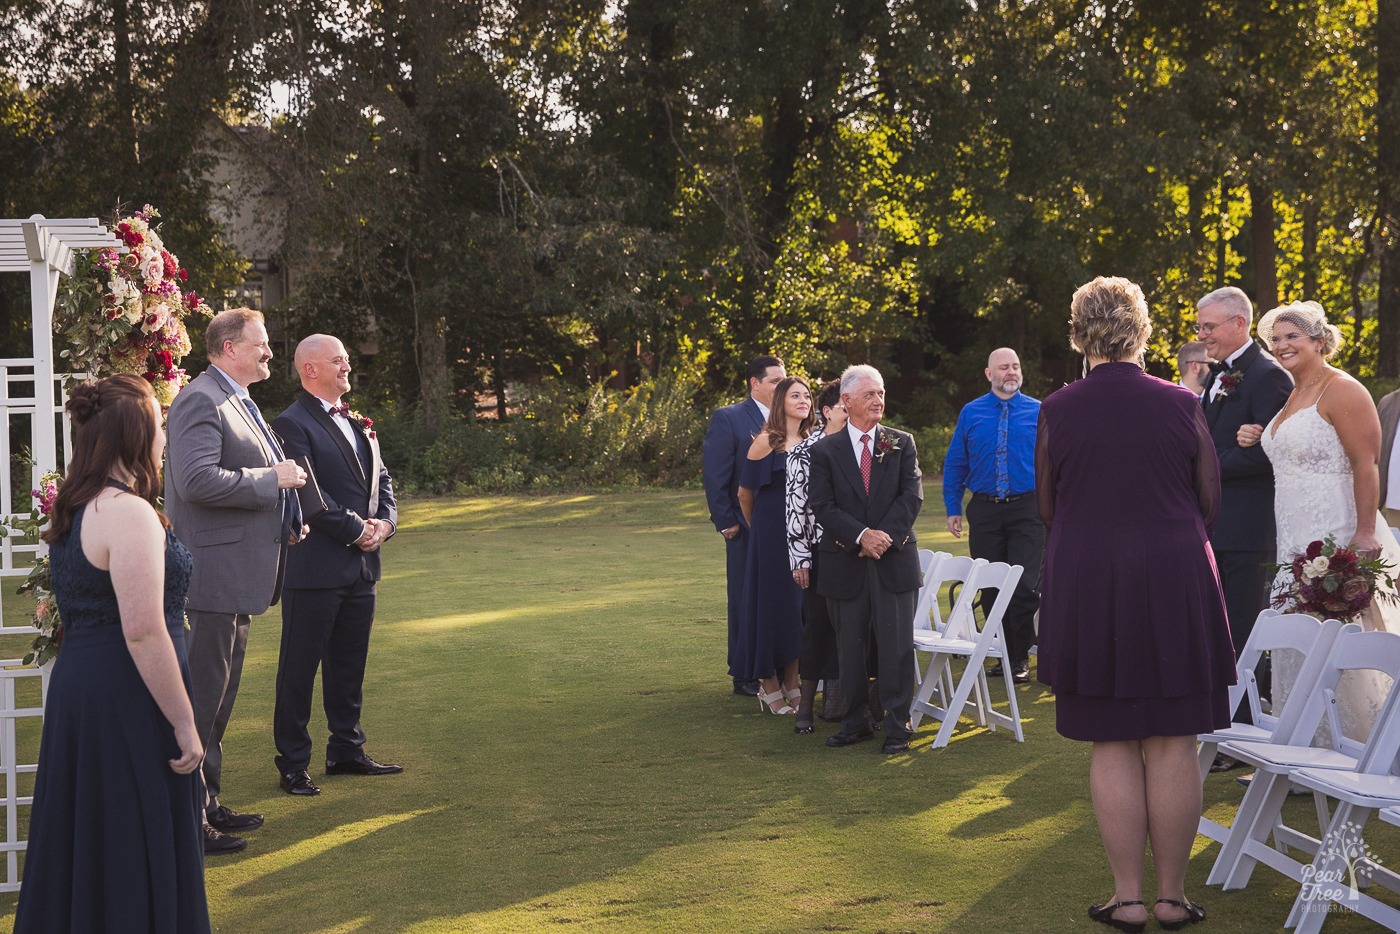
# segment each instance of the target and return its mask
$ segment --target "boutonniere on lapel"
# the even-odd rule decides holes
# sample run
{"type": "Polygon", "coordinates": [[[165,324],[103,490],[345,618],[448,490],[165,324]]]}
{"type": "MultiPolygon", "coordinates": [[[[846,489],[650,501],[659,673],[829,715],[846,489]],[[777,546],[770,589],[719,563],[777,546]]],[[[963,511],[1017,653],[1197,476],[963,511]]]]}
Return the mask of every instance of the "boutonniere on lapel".
{"type": "Polygon", "coordinates": [[[377,439],[377,433],[372,430],[373,420],[350,408],[348,404],[343,403],[338,406],[332,406],[329,413],[333,416],[338,414],[345,417],[367,435],[370,439],[377,439]]]}
{"type": "Polygon", "coordinates": [[[897,443],[896,439],[884,432],[880,432],[876,440],[875,447],[875,454],[877,461],[882,463],[885,455],[889,453],[901,450],[897,443]]]}
{"type": "Polygon", "coordinates": [[[1219,375],[1217,382],[1219,389],[1218,398],[1222,399],[1231,397],[1237,390],[1244,377],[1243,370],[1236,368],[1219,375]]]}

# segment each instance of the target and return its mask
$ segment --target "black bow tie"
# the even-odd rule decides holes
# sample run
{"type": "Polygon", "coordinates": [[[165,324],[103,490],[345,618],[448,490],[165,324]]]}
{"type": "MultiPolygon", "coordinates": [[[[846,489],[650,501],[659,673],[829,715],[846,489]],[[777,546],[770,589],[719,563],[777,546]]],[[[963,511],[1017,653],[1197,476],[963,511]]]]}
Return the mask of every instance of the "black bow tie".
{"type": "Polygon", "coordinates": [[[1227,362],[1223,361],[1216,361],[1209,364],[1210,370],[1213,374],[1219,374],[1225,372],[1228,368],[1227,362]]]}

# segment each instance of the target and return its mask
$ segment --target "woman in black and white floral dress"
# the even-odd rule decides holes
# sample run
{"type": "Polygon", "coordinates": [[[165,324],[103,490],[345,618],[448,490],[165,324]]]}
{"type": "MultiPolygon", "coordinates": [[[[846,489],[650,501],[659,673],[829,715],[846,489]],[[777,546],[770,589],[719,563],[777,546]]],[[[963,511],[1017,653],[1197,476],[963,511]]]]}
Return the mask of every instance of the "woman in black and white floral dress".
{"type": "Polygon", "coordinates": [[[822,532],[809,505],[810,447],[828,432],[841,431],[845,426],[847,414],[840,400],[840,380],[831,380],[818,394],[815,405],[819,426],[805,439],[793,447],[788,456],[786,488],[786,521],[789,561],[794,580],[803,588],[803,627],[802,650],[799,666],[801,682],[794,732],[812,734],[814,700],[819,680],[834,681],[838,676],[836,634],[824,600],[816,591],[816,547],[822,532]]]}

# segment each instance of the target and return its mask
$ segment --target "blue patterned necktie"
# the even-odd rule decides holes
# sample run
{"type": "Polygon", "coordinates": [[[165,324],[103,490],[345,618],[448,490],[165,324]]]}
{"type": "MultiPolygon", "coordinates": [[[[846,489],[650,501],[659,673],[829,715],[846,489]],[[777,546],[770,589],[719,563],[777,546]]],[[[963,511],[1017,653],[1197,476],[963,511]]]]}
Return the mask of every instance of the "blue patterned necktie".
{"type": "Polygon", "coordinates": [[[997,425],[997,436],[995,452],[996,487],[996,498],[1006,498],[1010,492],[1010,487],[1008,467],[1008,443],[1010,404],[1010,400],[1002,400],[999,404],[1000,410],[997,425]]]}
{"type": "MultiPolygon", "coordinates": [[[[285,458],[281,448],[255,403],[250,397],[243,397],[242,401],[270,446],[275,460],[280,461],[285,458]]],[[[290,526],[299,532],[303,523],[301,515],[299,500],[287,490],[282,490],[278,492],[282,503],[284,519],[290,526]]]]}

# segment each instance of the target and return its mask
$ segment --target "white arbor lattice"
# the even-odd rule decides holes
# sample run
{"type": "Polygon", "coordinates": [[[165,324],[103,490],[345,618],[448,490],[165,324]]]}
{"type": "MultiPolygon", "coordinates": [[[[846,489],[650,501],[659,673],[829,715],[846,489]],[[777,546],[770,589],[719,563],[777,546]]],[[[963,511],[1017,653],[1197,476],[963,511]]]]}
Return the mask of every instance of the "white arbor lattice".
{"type": "MultiPolygon", "coordinates": [[[[73,271],[74,249],[121,248],[119,240],[95,219],[48,219],[38,214],[26,219],[0,219],[0,272],[29,273],[32,329],[30,355],[0,358],[0,517],[8,526],[15,515],[29,512],[29,490],[37,485],[39,476],[65,462],[71,438],[63,409],[62,375],[55,372],[53,313],[60,277],[73,271]],[[25,438],[33,461],[28,480],[14,474],[18,444],[25,438]]],[[[4,811],[5,839],[0,848],[6,866],[0,892],[19,889],[19,856],[27,844],[20,834],[20,812],[32,803],[32,795],[21,794],[34,772],[46,672],[22,665],[18,656],[0,658],[0,805],[4,811]]],[[[42,543],[18,541],[10,535],[0,539],[0,657],[22,649],[36,631],[29,623],[25,601],[5,600],[45,548],[42,543]]]]}

